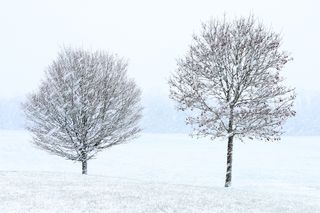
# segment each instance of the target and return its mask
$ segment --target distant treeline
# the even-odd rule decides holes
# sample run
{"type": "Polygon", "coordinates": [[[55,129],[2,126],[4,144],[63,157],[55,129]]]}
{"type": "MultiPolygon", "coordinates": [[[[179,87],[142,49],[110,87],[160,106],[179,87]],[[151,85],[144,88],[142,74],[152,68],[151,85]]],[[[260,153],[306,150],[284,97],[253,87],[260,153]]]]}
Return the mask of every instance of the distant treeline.
{"type": "MultiPolygon", "coordinates": [[[[176,112],[174,103],[170,101],[165,95],[159,96],[147,97],[143,99],[143,104],[144,108],[143,113],[142,124],[143,132],[148,133],[190,133],[190,127],[185,125],[185,115],[181,112],[176,112]]],[[[320,135],[320,93],[300,92],[298,90],[297,98],[295,104],[295,108],[297,112],[296,116],[288,120],[285,126],[286,134],[289,135],[320,135]]],[[[0,99],[0,129],[15,130],[20,130],[24,129],[24,118],[21,109],[21,103],[23,98],[4,98],[0,99]]]]}

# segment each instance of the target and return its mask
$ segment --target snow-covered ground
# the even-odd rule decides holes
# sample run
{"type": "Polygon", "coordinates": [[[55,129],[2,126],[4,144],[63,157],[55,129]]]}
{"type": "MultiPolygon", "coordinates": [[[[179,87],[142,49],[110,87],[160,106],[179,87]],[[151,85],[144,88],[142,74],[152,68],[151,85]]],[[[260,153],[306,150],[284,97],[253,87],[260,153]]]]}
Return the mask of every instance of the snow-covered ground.
{"type": "Polygon", "coordinates": [[[88,176],[81,176],[80,164],[71,162],[45,152],[34,147],[30,142],[30,135],[23,131],[0,131],[0,212],[135,212],[265,212],[320,212],[320,137],[285,137],[281,142],[271,143],[250,141],[246,143],[236,142],[234,149],[233,186],[228,189],[223,188],[226,165],[226,141],[211,142],[207,139],[198,140],[190,138],[186,135],[170,134],[145,134],[130,143],[117,146],[98,154],[97,159],[88,162],[88,176]]]}

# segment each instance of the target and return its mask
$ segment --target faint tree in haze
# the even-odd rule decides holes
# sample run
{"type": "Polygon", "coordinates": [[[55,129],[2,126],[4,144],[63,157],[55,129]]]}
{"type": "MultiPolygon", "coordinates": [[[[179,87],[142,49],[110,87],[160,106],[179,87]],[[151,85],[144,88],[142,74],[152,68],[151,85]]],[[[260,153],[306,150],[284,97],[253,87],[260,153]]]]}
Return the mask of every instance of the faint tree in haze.
{"type": "Polygon", "coordinates": [[[282,125],[289,117],[294,116],[295,112],[292,108],[295,97],[294,89],[287,88],[283,83],[284,78],[280,76],[280,71],[287,62],[291,60],[287,53],[280,50],[281,39],[280,35],[267,29],[252,16],[245,18],[240,18],[229,22],[225,18],[221,20],[212,20],[202,25],[201,34],[193,36],[193,41],[186,56],[178,62],[178,68],[169,81],[171,98],[178,102],[178,110],[187,110],[191,113],[187,118],[187,123],[193,126],[193,134],[197,136],[211,136],[211,138],[224,137],[228,139],[227,158],[227,166],[225,187],[231,186],[233,139],[238,138],[263,139],[268,141],[279,140],[282,133],[282,125]]]}
{"type": "Polygon", "coordinates": [[[64,49],[58,56],[58,58],[47,68],[45,79],[38,90],[28,96],[27,100],[23,105],[27,120],[27,129],[33,133],[33,142],[41,148],[49,152],[70,160],[82,162],[82,174],[87,174],[87,161],[91,159],[99,152],[112,146],[124,143],[136,136],[141,131],[137,124],[141,117],[141,108],[139,104],[141,93],[134,81],[127,78],[127,63],[123,60],[114,55],[99,51],[91,53],[91,52],[78,49],[64,49]]]}

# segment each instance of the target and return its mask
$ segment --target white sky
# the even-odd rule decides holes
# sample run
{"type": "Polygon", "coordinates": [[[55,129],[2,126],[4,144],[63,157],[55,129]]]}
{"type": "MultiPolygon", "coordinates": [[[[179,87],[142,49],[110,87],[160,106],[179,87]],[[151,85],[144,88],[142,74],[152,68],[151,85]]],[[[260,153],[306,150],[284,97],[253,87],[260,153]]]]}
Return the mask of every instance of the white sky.
{"type": "Polygon", "coordinates": [[[59,50],[63,45],[68,46],[107,50],[129,59],[129,74],[134,77],[146,94],[166,94],[168,89],[167,84],[168,75],[176,69],[176,59],[180,57],[186,52],[191,40],[191,35],[200,29],[201,21],[205,21],[213,17],[221,17],[225,12],[229,17],[240,16],[246,16],[252,13],[268,26],[283,34],[283,48],[291,52],[294,60],[286,66],[286,73],[288,84],[299,89],[315,90],[320,91],[319,79],[320,55],[320,3],[316,0],[291,1],[271,0],[264,1],[252,0],[241,1],[237,0],[209,0],[183,1],[165,0],[159,1],[89,0],[85,1],[77,0],[46,0],[32,1],[0,0],[0,97],[7,97],[22,96],[38,87],[40,80],[43,76],[44,70],[55,58],[59,50]]]}

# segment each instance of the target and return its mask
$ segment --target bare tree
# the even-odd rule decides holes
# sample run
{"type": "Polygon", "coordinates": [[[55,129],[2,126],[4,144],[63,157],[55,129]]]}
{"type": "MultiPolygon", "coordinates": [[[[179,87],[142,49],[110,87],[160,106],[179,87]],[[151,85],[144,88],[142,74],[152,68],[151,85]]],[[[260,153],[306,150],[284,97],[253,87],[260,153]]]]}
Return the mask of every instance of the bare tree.
{"type": "Polygon", "coordinates": [[[136,136],[139,131],[138,122],[141,116],[141,108],[139,104],[141,93],[133,80],[127,78],[127,62],[114,55],[103,52],[91,52],[78,49],[64,49],[53,63],[46,69],[46,76],[38,91],[28,96],[26,103],[23,104],[25,113],[28,121],[27,127],[33,134],[33,142],[41,148],[49,152],[70,160],[82,162],[82,174],[87,174],[87,161],[91,159],[99,152],[112,146],[124,143],[136,136]]]}
{"type": "Polygon", "coordinates": [[[294,90],[283,85],[283,78],[279,73],[286,63],[291,60],[287,53],[280,50],[281,36],[267,29],[252,16],[248,18],[240,18],[229,22],[225,18],[221,20],[212,20],[207,23],[203,23],[201,32],[199,36],[195,35],[187,55],[182,59],[178,61],[178,68],[169,81],[171,98],[178,102],[178,109],[192,111],[187,118],[187,124],[193,125],[193,134],[197,136],[211,136],[211,138],[224,137],[228,139],[227,160],[225,187],[231,186],[233,142],[234,138],[264,139],[268,141],[279,140],[282,133],[282,124],[290,117],[296,115],[292,108],[295,95],[294,90]]]}

